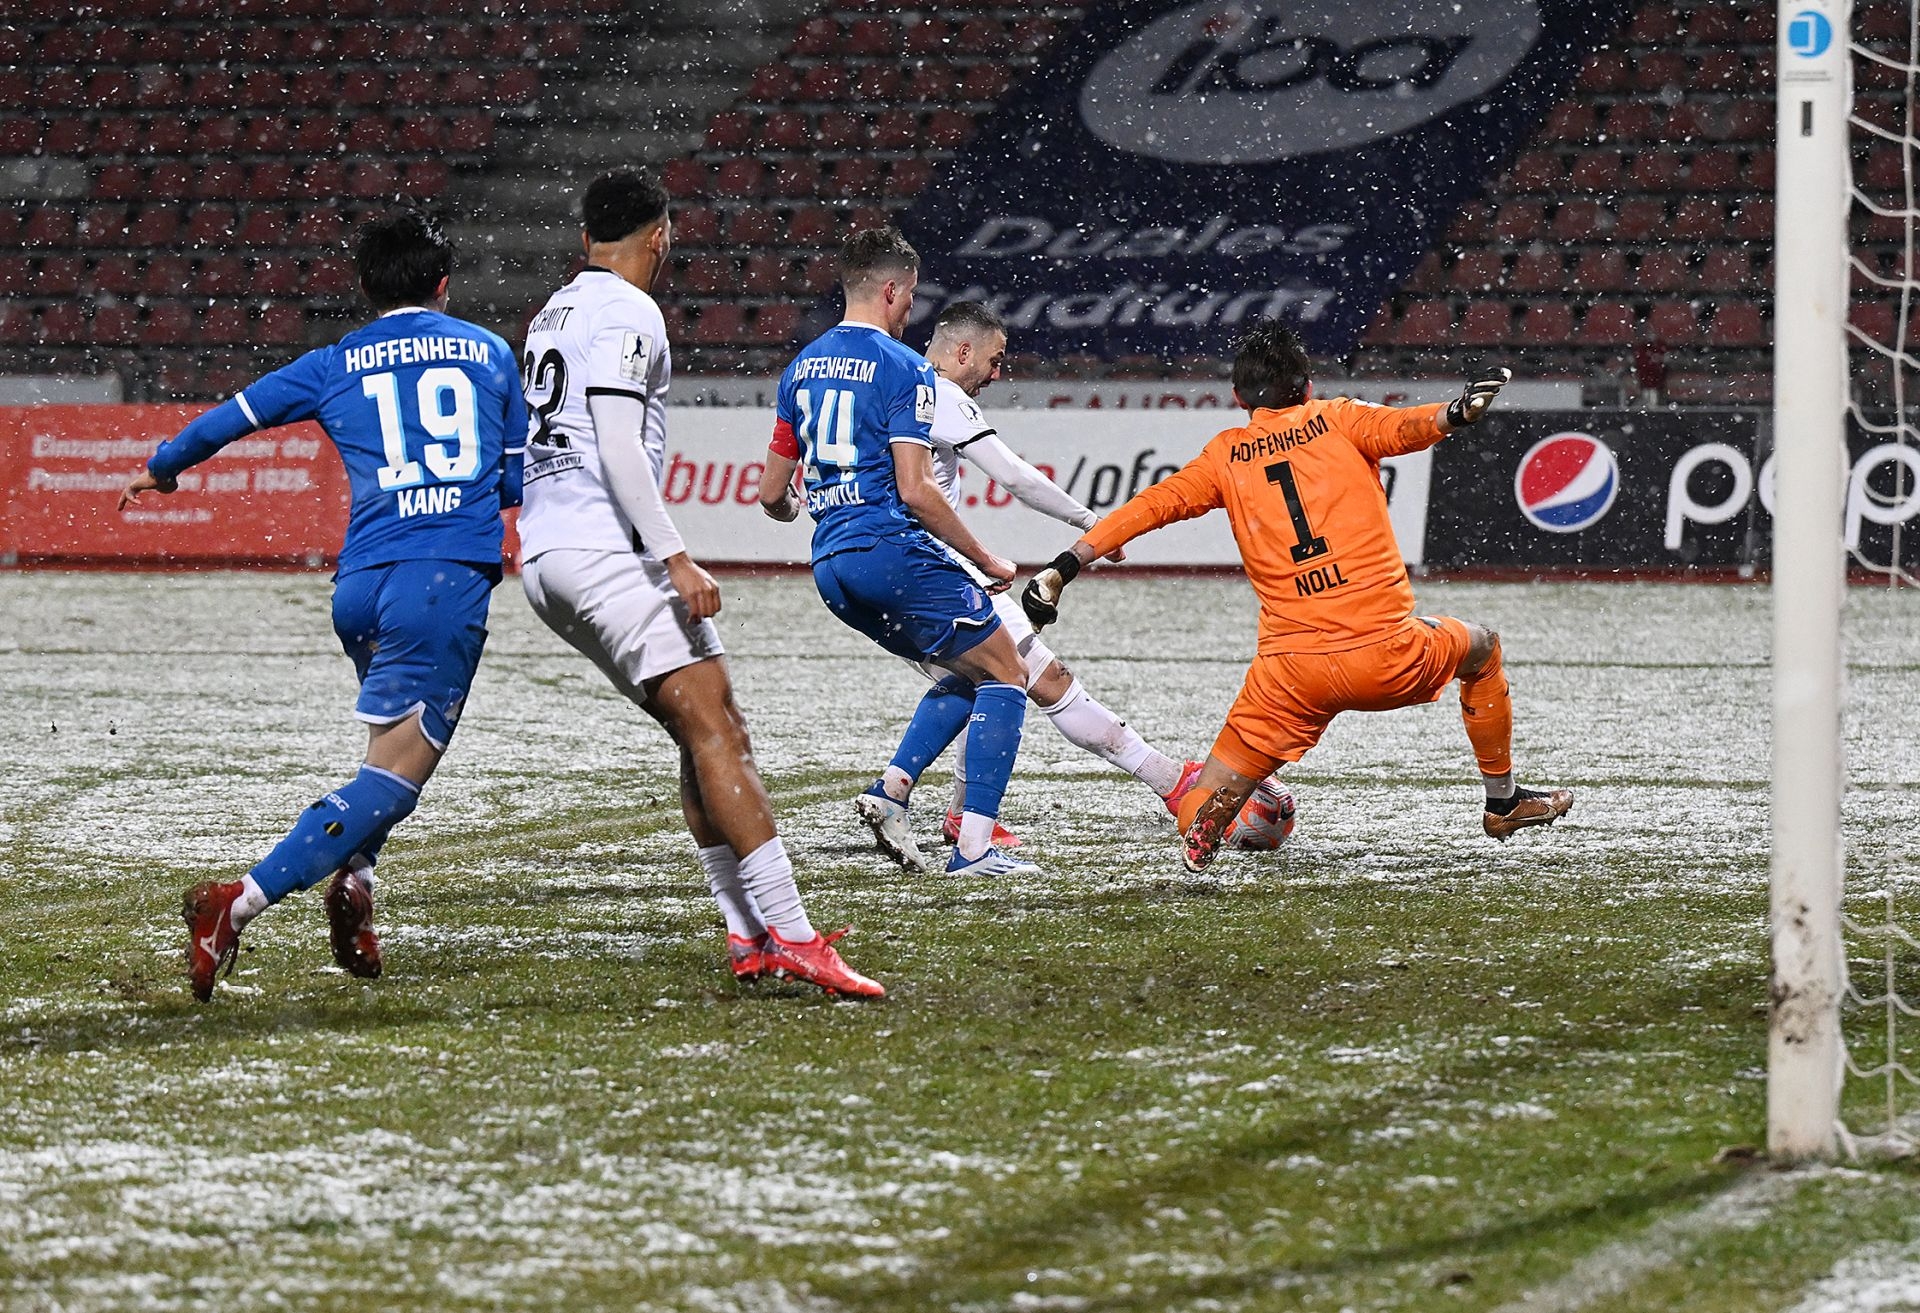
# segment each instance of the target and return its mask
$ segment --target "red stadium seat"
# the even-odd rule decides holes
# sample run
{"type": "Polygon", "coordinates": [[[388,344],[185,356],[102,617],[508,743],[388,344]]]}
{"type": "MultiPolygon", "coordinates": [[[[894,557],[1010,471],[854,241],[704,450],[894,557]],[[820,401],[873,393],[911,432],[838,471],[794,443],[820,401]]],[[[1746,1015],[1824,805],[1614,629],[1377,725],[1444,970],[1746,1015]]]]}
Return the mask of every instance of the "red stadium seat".
{"type": "Polygon", "coordinates": [[[32,275],[32,262],[24,255],[0,255],[0,296],[19,297],[28,293],[32,275]]]}
{"type": "Polygon", "coordinates": [[[1720,247],[1709,250],[1704,257],[1696,280],[1697,286],[1711,291],[1757,290],[1758,281],[1755,276],[1752,257],[1746,249],[1720,247]]]}
{"type": "Polygon", "coordinates": [[[742,341],[747,337],[744,308],[730,301],[710,303],[703,307],[692,329],[692,342],[703,345],[722,345],[742,341]]]}
{"type": "Polygon", "coordinates": [[[115,201],[134,200],[145,194],[144,171],[137,165],[121,163],[107,164],[95,174],[92,193],[97,199],[115,201]]]}
{"type": "Polygon", "coordinates": [[[96,345],[115,346],[131,345],[139,337],[139,316],[136,306],[124,303],[96,306],[91,325],[90,338],[96,345]]]}
{"type": "Polygon", "coordinates": [[[52,345],[77,345],[86,343],[90,337],[89,325],[83,307],[74,303],[58,303],[44,307],[41,311],[35,337],[41,342],[52,345]]]}
{"type": "Polygon", "coordinates": [[[335,154],[344,143],[341,123],[331,115],[303,118],[294,131],[291,152],[296,155],[325,157],[335,154]]]}
{"type": "Polygon", "coordinates": [[[114,255],[101,258],[94,265],[88,280],[95,289],[119,296],[135,296],[143,289],[143,279],[139,259],[128,255],[114,255]]]}
{"type": "Polygon", "coordinates": [[[385,106],[387,100],[387,82],[384,74],[368,69],[355,69],[342,75],[337,95],[341,104],[351,108],[369,108],[385,106]]]}
{"type": "Polygon", "coordinates": [[[1633,66],[1627,55],[1618,51],[1603,49],[1590,56],[1577,81],[1579,91],[1593,93],[1620,93],[1629,90],[1633,83],[1633,66]]]}
{"type": "Polygon", "coordinates": [[[999,56],[1011,53],[1012,45],[1009,32],[999,21],[984,16],[966,20],[954,36],[951,48],[965,54],[999,56]]]}
{"type": "Polygon", "coordinates": [[[709,296],[733,290],[737,272],[732,259],[710,256],[705,256],[685,260],[676,271],[673,284],[676,288],[709,296]]]}
{"type": "MultiPolygon", "coordinates": [[[[539,74],[531,67],[511,67],[495,75],[490,93],[480,102],[504,106],[517,106],[531,103],[539,95],[541,84],[539,74]]],[[[462,104],[471,102],[455,99],[449,103],[462,104]]]]}
{"type": "Polygon", "coordinates": [[[399,175],[397,166],[386,160],[356,162],[348,170],[348,194],[358,199],[385,200],[395,195],[399,188],[399,175]]]}
{"type": "Polygon", "coordinates": [[[911,55],[948,55],[954,53],[952,43],[953,30],[950,24],[937,17],[928,17],[910,25],[905,31],[905,49],[911,55]]]}
{"type": "Polygon", "coordinates": [[[17,156],[32,155],[41,152],[43,139],[40,125],[35,120],[24,118],[12,118],[0,122],[0,155],[17,156]]]}
{"type": "Polygon", "coordinates": [[[1577,243],[1597,239],[1612,223],[1612,215],[1600,203],[1589,201],[1571,201],[1559,206],[1552,221],[1551,236],[1556,241],[1564,243],[1577,243]]]}
{"type": "Polygon", "coordinates": [[[137,63],[154,66],[178,65],[186,61],[187,46],[183,30],[168,25],[147,27],[141,30],[136,53],[137,63]]]}
{"type": "Polygon", "coordinates": [[[1741,166],[1738,154],[1730,150],[1708,150],[1696,153],[1690,162],[1687,173],[1687,184],[1693,191],[1719,191],[1738,190],[1742,188],[1741,166]]]}
{"type": "Polygon", "coordinates": [[[237,234],[237,240],[241,245],[251,248],[274,248],[284,246],[288,238],[288,226],[285,212],[277,208],[260,208],[250,211],[241,222],[237,234]]]}
{"type": "Polygon", "coordinates": [[[193,338],[195,317],[192,308],[180,301],[162,301],[150,307],[145,321],[140,330],[140,340],[143,345],[164,347],[188,344],[193,338]]]}
{"type": "Polygon", "coordinates": [[[778,216],[770,209],[751,208],[734,212],[726,226],[727,241],[735,247],[748,248],[773,245],[778,241],[780,226],[778,216]]]}
{"type": "Polygon", "coordinates": [[[787,64],[768,64],[758,69],[751,82],[746,97],[749,102],[772,104],[789,99],[795,79],[793,71],[787,64]]]}
{"type": "Polygon", "coordinates": [[[848,93],[847,78],[840,66],[823,64],[808,70],[802,75],[792,94],[792,99],[805,103],[830,103],[845,100],[848,93]]]}
{"type": "Polygon", "coordinates": [[[64,209],[52,209],[41,207],[30,214],[18,237],[20,246],[73,246],[73,216],[64,209]]]}
{"type": "Polygon", "coordinates": [[[542,29],[539,44],[541,54],[548,59],[570,59],[578,56],[584,45],[586,30],[584,25],[576,20],[549,21],[542,29]]]}
{"type": "Polygon", "coordinates": [[[1725,92],[1747,90],[1754,82],[1754,77],[1744,57],[1735,50],[1710,50],[1700,56],[1691,78],[1691,86],[1696,89],[1725,92]]]}
{"type": "Polygon", "coordinates": [[[795,56],[814,57],[831,55],[842,46],[843,38],[839,24],[829,17],[821,16],[810,19],[802,24],[789,52],[795,56]]]}
{"type": "Polygon", "coordinates": [[[893,22],[887,19],[866,18],[854,22],[848,30],[843,53],[855,56],[881,56],[894,54],[900,47],[901,40],[899,30],[893,22]]]}
{"type": "Polygon", "coordinates": [[[140,153],[145,135],[140,119],[123,116],[108,116],[99,121],[92,148],[94,154],[102,156],[132,156],[140,153]]]}
{"type": "Polygon", "coordinates": [[[181,212],[176,206],[160,204],[143,206],[131,222],[128,233],[128,244],[135,247],[151,249],[169,247],[178,240],[181,226],[181,212]]]}
{"type": "MultiPolygon", "coordinates": [[[[236,200],[245,198],[248,193],[246,173],[239,165],[224,163],[210,163],[200,169],[193,181],[194,194],[200,199],[223,200],[236,200]]],[[[165,195],[157,190],[156,195],[165,195]]]]}
{"type": "Polygon", "coordinates": [[[762,306],[755,314],[752,329],[752,338],[756,343],[764,345],[779,345],[791,342],[799,326],[801,314],[800,307],[788,303],[762,306]]]}
{"type": "Polygon", "coordinates": [[[920,138],[920,128],[918,118],[913,112],[904,110],[888,110],[879,114],[875,121],[872,142],[873,149],[884,151],[912,150],[917,148],[920,138]]]}
{"type": "Polygon", "coordinates": [[[1724,207],[1717,201],[1694,197],[1682,201],[1676,208],[1670,231],[1671,236],[1693,239],[1712,239],[1725,235],[1727,222],[1724,207]]]}
{"type": "Polygon", "coordinates": [[[928,63],[920,66],[913,71],[901,93],[904,99],[911,101],[942,104],[960,100],[960,76],[951,65],[928,63]]]}
{"type": "Polygon", "coordinates": [[[1512,309],[1505,301],[1478,299],[1470,302],[1455,332],[1455,340],[1469,346],[1486,346],[1503,344],[1508,340],[1512,329],[1512,309]]]}
{"type": "Polygon", "coordinates": [[[1527,306],[1520,330],[1519,341],[1526,346],[1560,346],[1566,344],[1573,335],[1573,318],[1572,307],[1564,301],[1535,302],[1527,306]]]}
{"type": "Polygon", "coordinates": [[[1775,219],[1775,204],[1771,198],[1758,198],[1740,202],[1729,218],[1728,237],[1744,240],[1771,241],[1774,235],[1775,219]]]}
{"type": "Polygon", "coordinates": [[[898,100],[904,95],[905,77],[898,67],[876,64],[863,67],[856,71],[851,99],[868,104],[882,104],[898,100]]]}
{"type": "Polygon", "coordinates": [[[202,342],[219,344],[238,344],[251,342],[251,328],[245,308],[229,303],[221,303],[209,307],[201,313],[197,335],[202,342]]]}
{"type": "Polygon", "coordinates": [[[1677,190],[1686,186],[1686,162],[1678,152],[1667,150],[1642,151],[1635,159],[1629,174],[1629,180],[1634,190],[1657,192],[1677,190]]]}
{"type": "Polygon", "coordinates": [[[217,249],[225,248],[233,243],[235,235],[235,216],[231,207],[223,205],[200,205],[189,214],[184,240],[190,247],[217,249]]]}
{"type": "Polygon", "coordinates": [[[84,156],[91,153],[96,130],[93,120],[79,117],[61,117],[51,121],[46,131],[45,148],[48,154],[59,156],[84,156]]]}
{"type": "Polygon", "coordinates": [[[1637,44],[1648,44],[1657,45],[1672,42],[1681,35],[1681,22],[1671,6],[1657,4],[1642,7],[1635,15],[1628,29],[1628,39],[1637,44]]]}
{"type": "Polygon", "coordinates": [[[1855,301],[1849,310],[1849,324],[1859,334],[1876,343],[1891,344],[1894,335],[1897,318],[1894,307],[1885,302],[1855,301]]]}
{"type": "Polygon", "coordinates": [[[194,75],[185,95],[185,104],[217,112],[235,104],[235,95],[231,78],[222,70],[202,70],[194,75]]]}
{"type": "Polygon", "coordinates": [[[1542,249],[1524,251],[1517,257],[1514,267],[1508,277],[1508,285],[1515,290],[1533,292],[1562,290],[1566,285],[1567,274],[1562,256],[1558,250],[1542,249]]]}
{"type": "Polygon", "coordinates": [[[972,102],[995,102],[1005,94],[1012,84],[1012,72],[1008,67],[995,63],[982,63],[969,68],[961,80],[957,92],[960,99],[972,102]]]}
{"type": "Polygon", "coordinates": [[[785,238],[787,244],[798,247],[815,247],[830,244],[838,238],[839,226],[832,210],[822,206],[803,206],[794,210],[785,238]]]}
{"type": "Polygon", "coordinates": [[[33,309],[24,303],[0,303],[0,343],[11,345],[26,345],[34,342],[38,335],[38,327],[33,309]]]}
{"type": "Polygon", "coordinates": [[[1617,302],[1601,301],[1590,306],[1573,338],[1574,343],[1587,346],[1621,346],[1633,343],[1639,336],[1637,318],[1631,306],[1617,302]]]}
{"type": "MultiPolygon", "coordinates": [[[[423,69],[403,69],[393,75],[389,83],[387,95],[388,103],[402,107],[414,107],[435,104],[441,99],[441,83],[437,72],[423,69]]],[[[464,96],[447,98],[454,103],[475,104],[484,100],[484,81],[471,72],[461,75],[474,83],[464,96]]]]}
{"type": "Polygon", "coordinates": [[[323,159],[307,165],[301,172],[295,187],[295,197],[318,201],[335,201],[346,193],[346,170],[342,164],[332,159],[323,159]]]}
{"type": "Polygon", "coordinates": [[[780,295],[786,288],[789,268],[788,260],[764,251],[749,255],[739,281],[740,290],[749,296],[770,297],[780,295]]]}
{"type": "Polygon", "coordinates": [[[792,111],[781,111],[764,115],[758,123],[757,145],[760,150],[776,152],[795,152],[811,149],[813,136],[806,114],[792,111]]]}
{"type": "Polygon", "coordinates": [[[763,167],[757,160],[737,159],[725,162],[716,171],[712,186],[713,195],[743,199],[758,197],[763,191],[765,184],[763,167]]]}
{"type": "Polygon", "coordinates": [[[709,207],[689,207],[675,213],[673,217],[673,241],[676,246],[699,248],[719,245],[720,236],[720,219],[717,211],[709,207]]]}
{"type": "Polygon", "coordinates": [[[1467,293],[1483,293],[1491,290],[1500,282],[1504,268],[1501,253],[1493,250],[1469,250],[1459,255],[1449,272],[1449,281],[1454,288],[1467,293]]]}
{"type": "Polygon", "coordinates": [[[347,127],[345,151],[356,157],[380,156],[386,154],[392,147],[393,131],[391,122],[384,114],[367,114],[357,118],[347,127]]]}
{"type": "Polygon", "coordinates": [[[154,115],[146,121],[140,151],[148,156],[157,157],[188,154],[192,151],[193,131],[186,118],[173,115],[154,115]]]}
{"type": "Polygon", "coordinates": [[[290,297],[298,295],[302,289],[303,279],[299,261],[293,255],[263,255],[253,262],[250,292],[257,296],[290,297]]]}
{"type": "Polygon", "coordinates": [[[1616,150],[1596,149],[1581,153],[1576,159],[1570,176],[1570,185],[1575,190],[1593,194],[1608,194],[1619,190],[1622,172],[1621,156],[1616,150]]]}
{"type": "Polygon", "coordinates": [[[452,154],[481,154],[491,149],[494,138],[494,121],[490,115],[483,113],[472,113],[453,118],[449,123],[447,147],[452,154]]]}
{"type": "Polygon", "coordinates": [[[1656,110],[1653,104],[1643,101],[1621,101],[1609,106],[1598,131],[1604,133],[1609,143],[1632,143],[1663,140],[1656,110]]]}
{"type": "Polygon", "coordinates": [[[345,226],[338,211],[331,208],[308,209],[297,218],[289,235],[289,244],[297,247],[316,248],[341,246],[345,236],[345,226]]]}
{"type": "Polygon", "coordinates": [[[76,256],[49,256],[39,260],[33,279],[32,291],[36,295],[45,297],[72,294],[80,288],[84,272],[84,261],[76,256]]]}
{"type": "Polygon", "coordinates": [[[708,123],[705,138],[705,149],[712,151],[737,151],[745,148],[753,138],[753,120],[750,114],[740,111],[729,111],[713,115],[708,123]]]}
{"type": "Polygon", "coordinates": [[[1633,63],[1633,74],[1636,85],[1642,92],[1659,92],[1668,87],[1673,87],[1682,91],[1688,86],[1691,76],[1686,57],[1677,51],[1659,50],[1638,51],[1633,63]]]}
{"type": "Polygon", "coordinates": [[[239,256],[221,255],[202,260],[195,275],[193,288],[196,293],[211,297],[241,297],[250,290],[250,277],[245,263],[239,256]]]}
{"type": "Polygon", "coordinates": [[[876,198],[881,195],[884,177],[884,165],[882,161],[867,157],[848,157],[833,162],[831,174],[823,189],[823,194],[839,197],[857,197],[876,198]]]}
{"type": "Polygon", "coordinates": [[[928,116],[924,129],[924,141],[927,146],[936,150],[958,150],[970,138],[974,129],[974,120],[972,116],[961,112],[949,110],[936,110],[928,116]]]}
{"type": "Polygon", "coordinates": [[[1567,178],[1567,168],[1557,153],[1545,150],[1524,151],[1517,159],[1509,174],[1510,184],[1514,190],[1525,192],[1557,193],[1564,189],[1567,178]]]}
{"type": "Polygon", "coordinates": [[[1741,301],[1722,304],[1714,310],[1706,332],[1708,343],[1718,346],[1760,346],[1766,344],[1768,336],[1760,307],[1752,302],[1741,301]]]}
{"type": "Polygon", "coordinates": [[[1629,273],[1624,252],[1614,249],[1582,251],[1573,272],[1569,290],[1581,292],[1612,292],[1624,290],[1629,286],[1629,273]]]}
{"type": "Polygon", "coordinates": [[[145,194],[151,197],[170,200],[183,200],[192,198],[196,193],[196,170],[184,162],[166,162],[155,166],[148,170],[145,182],[145,194]]]}
{"type": "Polygon", "coordinates": [[[316,109],[331,109],[339,99],[339,82],[333,70],[328,68],[302,70],[295,74],[289,84],[286,102],[294,107],[316,109]]]}
{"type": "Polygon", "coordinates": [[[130,74],[117,69],[96,71],[88,81],[85,104],[91,109],[104,109],[131,106],[136,102],[136,81],[130,74]]]}
{"type": "Polygon", "coordinates": [[[1646,327],[1648,335],[1655,341],[1669,345],[1688,345],[1699,337],[1698,315],[1693,305],[1684,301],[1663,301],[1654,305],[1649,314],[1646,327]]]}
{"type": "Polygon", "coordinates": [[[1455,314],[1452,304],[1443,300],[1415,302],[1408,307],[1393,331],[1392,340],[1397,344],[1410,346],[1443,345],[1453,341],[1455,314]]]}
{"type": "Polygon", "coordinates": [[[864,115],[840,110],[822,112],[816,125],[816,148],[827,151],[863,151],[868,143],[868,125],[864,115]]]}
{"type": "Polygon", "coordinates": [[[142,291],[146,296],[163,298],[184,296],[194,289],[194,276],[192,262],[183,255],[155,255],[149,260],[143,274],[142,291]]]}
{"type": "Polygon", "coordinates": [[[934,167],[930,161],[918,159],[894,160],[886,182],[885,191],[887,196],[909,198],[917,196],[927,187],[933,177],[934,167]]]}
{"type": "Polygon", "coordinates": [[[1774,190],[1776,173],[1776,157],[1771,150],[1753,152],[1745,167],[1742,180],[1745,190],[1762,193],[1770,193],[1774,190]]]}
{"type": "Polygon", "coordinates": [[[813,255],[805,261],[799,281],[801,291],[816,295],[827,293],[836,287],[838,279],[837,258],[829,255],[813,255]]]}
{"type": "Polygon", "coordinates": [[[1542,204],[1536,202],[1508,202],[1498,207],[1493,219],[1492,228],[1494,237],[1505,243],[1523,244],[1543,235],[1546,227],[1542,204]]]}
{"type": "Polygon", "coordinates": [[[669,162],[663,168],[660,175],[662,184],[672,198],[700,197],[706,193],[708,185],[707,167],[696,160],[678,159],[669,162]]]}
{"type": "Polygon", "coordinates": [[[1668,217],[1664,202],[1648,198],[1639,198],[1623,202],[1615,213],[1613,235],[1616,240],[1631,242],[1651,242],[1663,239],[1667,235],[1668,217]]]}
{"type": "Polygon", "coordinates": [[[253,64],[274,64],[281,60],[287,34],[281,29],[268,23],[253,23],[245,25],[239,36],[239,49],[234,53],[241,62],[253,64]]]}
{"type": "Polygon", "coordinates": [[[251,108],[266,109],[283,106],[287,99],[287,82],[280,74],[263,70],[254,70],[243,75],[234,104],[251,108]]]}
{"type": "Polygon", "coordinates": [[[403,169],[400,182],[400,190],[406,196],[417,199],[431,199],[444,193],[450,181],[450,171],[446,165],[438,160],[425,160],[407,164],[403,169]]]}
{"type": "Polygon", "coordinates": [[[275,304],[263,311],[257,330],[260,342],[271,345],[300,345],[306,341],[305,310],[299,305],[275,304]]]}
{"type": "Polygon", "coordinates": [[[256,201],[279,201],[291,198],[295,193],[295,179],[292,164],[277,160],[268,163],[256,165],[248,171],[245,192],[246,198],[256,201]]]}
{"type": "Polygon", "coordinates": [[[1643,293],[1670,292],[1688,286],[1689,278],[1685,262],[1679,255],[1667,250],[1656,250],[1643,257],[1633,279],[1634,288],[1643,293]]]}

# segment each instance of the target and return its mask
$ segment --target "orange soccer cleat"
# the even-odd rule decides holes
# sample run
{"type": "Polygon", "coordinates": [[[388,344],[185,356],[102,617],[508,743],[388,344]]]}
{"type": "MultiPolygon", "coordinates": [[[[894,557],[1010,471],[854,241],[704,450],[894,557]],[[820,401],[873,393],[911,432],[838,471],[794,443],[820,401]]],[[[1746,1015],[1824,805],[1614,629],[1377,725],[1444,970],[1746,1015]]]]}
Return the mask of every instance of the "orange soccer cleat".
{"type": "Polygon", "coordinates": [[[244,889],[240,881],[222,883],[209,881],[194,885],[183,897],[182,915],[189,930],[188,958],[190,982],[194,997],[202,1003],[210,1001],[217,978],[223,970],[230,976],[236,961],[240,932],[232,926],[231,910],[244,889]]]}
{"type": "Polygon", "coordinates": [[[830,935],[818,934],[811,940],[798,943],[787,941],[770,927],[763,952],[764,969],[777,977],[795,979],[818,986],[831,995],[843,994],[867,998],[883,998],[886,992],[880,984],[851,970],[832,946],[847,932],[845,928],[830,935]]]}
{"type": "Polygon", "coordinates": [[[382,971],[381,947],[373,922],[374,903],[371,884],[357,871],[342,867],[332,876],[325,893],[324,902],[329,924],[330,942],[335,962],[352,976],[365,979],[379,978],[382,971]]]}

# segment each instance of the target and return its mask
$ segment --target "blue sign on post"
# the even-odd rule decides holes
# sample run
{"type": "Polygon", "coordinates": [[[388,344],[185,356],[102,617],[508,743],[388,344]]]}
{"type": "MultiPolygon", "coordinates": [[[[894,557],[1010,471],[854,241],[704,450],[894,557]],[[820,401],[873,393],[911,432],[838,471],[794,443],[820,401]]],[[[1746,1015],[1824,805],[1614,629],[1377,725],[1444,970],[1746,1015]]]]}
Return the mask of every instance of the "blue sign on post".
{"type": "Polygon", "coordinates": [[[1240,323],[1273,316],[1297,324],[1315,354],[1338,357],[1353,350],[1385,295],[1441,236],[1461,206],[1498,176],[1572,82],[1587,55],[1625,18],[1629,0],[1391,0],[1365,4],[1263,0],[1122,0],[1095,9],[1012,94],[913,207],[902,226],[923,256],[921,320],[952,299],[985,299],[1007,317],[1019,352],[1176,356],[1219,353],[1240,323]]]}

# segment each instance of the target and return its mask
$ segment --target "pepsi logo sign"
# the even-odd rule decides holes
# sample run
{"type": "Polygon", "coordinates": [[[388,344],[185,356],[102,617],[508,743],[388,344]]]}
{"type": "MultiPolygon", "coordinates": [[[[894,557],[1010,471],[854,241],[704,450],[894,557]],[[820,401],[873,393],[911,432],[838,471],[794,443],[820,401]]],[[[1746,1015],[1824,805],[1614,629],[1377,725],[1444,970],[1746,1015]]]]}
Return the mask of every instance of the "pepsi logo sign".
{"type": "Polygon", "coordinates": [[[1614,502],[1620,483],[1617,461],[1609,446],[1591,435],[1573,432],[1556,434],[1532,445],[1520,461],[1514,484],[1516,502],[1526,519],[1539,529],[1555,533],[1574,533],[1587,529],[1606,516],[1614,502]]]}
{"type": "Polygon", "coordinates": [[[1204,0],[1172,10],[1140,29],[1104,56],[1086,78],[1078,97],[1081,116],[1092,134],[1120,150],[1173,162],[1207,164],[1261,163],[1353,147],[1397,135],[1499,87],[1532,50],[1542,31],[1537,0],[1384,0],[1380,3],[1304,6],[1293,0],[1204,0]]]}

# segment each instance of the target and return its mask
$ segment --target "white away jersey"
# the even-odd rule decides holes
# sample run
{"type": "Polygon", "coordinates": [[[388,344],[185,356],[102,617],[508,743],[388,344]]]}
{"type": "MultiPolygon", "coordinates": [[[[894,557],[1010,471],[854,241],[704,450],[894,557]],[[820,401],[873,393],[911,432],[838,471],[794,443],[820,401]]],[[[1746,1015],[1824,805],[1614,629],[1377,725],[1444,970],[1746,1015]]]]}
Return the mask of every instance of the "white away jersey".
{"type": "Polygon", "coordinates": [[[650,295],[610,271],[590,265],[555,293],[529,324],[521,370],[530,417],[524,503],[518,525],[525,560],[559,547],[628,552],[637,550],[634,529],[605,483],[588,398],[605,393],[629,394],[645,403],[644,446],[657,480],[663,468],[666,421],[665,396],[670,378],[670,357],[662,313],[650,295]]]}
{"type": "Polygon", "coordinates": [[[975,402],[961,387],[944,376],[937,376],[935,408],[931,429],[933,471],[938,484],[951,505],[957,509],[962,505],[958,482],[958,468],[962,451],[973,442],[996,433],[975,402]]]}

